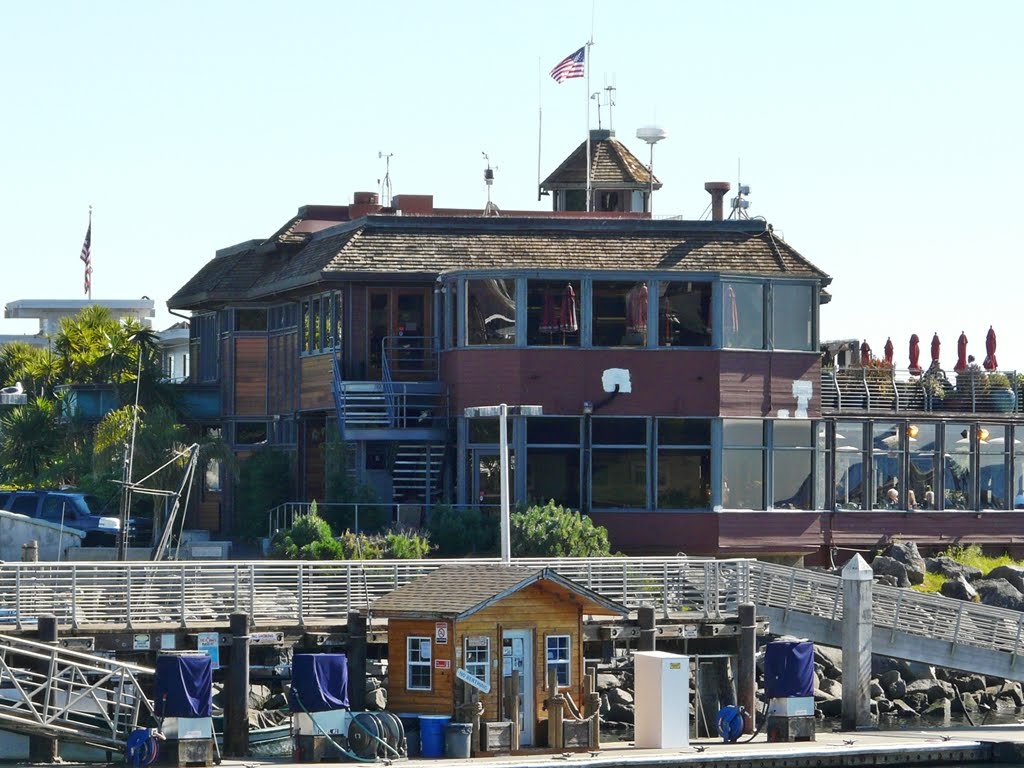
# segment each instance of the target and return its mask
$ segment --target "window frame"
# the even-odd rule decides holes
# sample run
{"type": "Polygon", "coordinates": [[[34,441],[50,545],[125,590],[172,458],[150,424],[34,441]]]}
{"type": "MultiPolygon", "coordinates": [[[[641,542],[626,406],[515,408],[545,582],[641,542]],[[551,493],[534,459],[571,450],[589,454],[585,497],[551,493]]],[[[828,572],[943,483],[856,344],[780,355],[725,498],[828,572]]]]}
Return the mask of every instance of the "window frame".
{"type": "Polygon", "coordinates": [[[432,638],[428,636],[408,636],[406,644],[406,690],[427,691],[432,691],[432,638]],[[413,685],[412,674],[413,670],[426,668],[427,686],[413,685]],[[425,661],[422,657],[423,642],[426,642],[429,653],[425,661]],[[416,642],[417,660],[413,661],[414,640],[416,642]]]}
{"type": "MultiPolygon", "coordinates": [[[[567,634],[553,634],[545,635],[545,684],[546,686],[552,666],[558,669],[565,667],[565,682],[558,678],[558,688],[569,688],[572,684],[572,635],[567,634]],[[552,650],[551,640],[565,640],[564,653],[565,658],[560,658],[553,660],[550,657],[552,650]]],[[[554,651],[558,652],[560,648],[556,647],[554,651]]]]}
{"type": "Polygon", "coordinates": [[[491,646],[490,637],[485,635],[465,635],[463,645],[463,667],[465,671],[483,682],[489,687],[490,683],[491,655],[491,646]],[[475,644],[476,648],[471,648],[471,640],[483,640],[483,660],[470,661],[471,654],[479,653],[480,646],[475,644]],[[473,670],[482,667],[484,675],[478,674],[473,670]]]}

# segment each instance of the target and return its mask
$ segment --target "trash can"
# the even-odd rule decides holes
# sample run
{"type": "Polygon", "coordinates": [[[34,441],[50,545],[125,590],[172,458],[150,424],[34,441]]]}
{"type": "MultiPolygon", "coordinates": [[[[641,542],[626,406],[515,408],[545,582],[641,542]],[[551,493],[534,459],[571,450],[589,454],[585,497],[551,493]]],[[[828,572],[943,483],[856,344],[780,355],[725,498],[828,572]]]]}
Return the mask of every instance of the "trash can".
{"type": "Polygon", "coordinates": [[[446,757],[454,759],[467,759],[471,757],[471,748],[473,727],[472,723],[449,723],[445,729],[446,757]]]}
{"type": "Polygon", "coordinates": [[[410,713],[400,713],[399,718],[402,723],[405,735],[407,747],[407,757],[411,758],[420,756],[420,723],[418,714],[410,713]]]}
{"type": "Polygon", "coordinates": [[[442,758],[445,754],[445,726],[452,720],[450,715],[419,715],[421,757],[428,758],[442,758]]]}

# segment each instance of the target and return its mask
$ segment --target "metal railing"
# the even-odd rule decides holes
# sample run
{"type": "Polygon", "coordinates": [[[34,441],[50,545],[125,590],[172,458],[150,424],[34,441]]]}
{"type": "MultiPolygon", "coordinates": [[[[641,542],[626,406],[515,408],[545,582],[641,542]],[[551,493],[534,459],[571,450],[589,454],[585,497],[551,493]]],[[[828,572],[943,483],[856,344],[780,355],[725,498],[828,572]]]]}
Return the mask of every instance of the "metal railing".
{"type": "MultiPolygon", "coordinates": [[[[353,503],[333,502],[316,502],[318,513],[334,522],[337,530],[347,529],[356,532],[375,532],[388,527],[417,523],[425,505],[412,503],[390,503],[368,502],[353,503]],[[409,520],[414,515],[417,520],[409,520]]],[[[277,532],[290,529],[297,518],[309,512],[313,502],[285,502],[268,511],[268,537],[272,538],[277,532]]],[[[462,506],[480,508],[485,515],[497,516],[499,509],[498,505],[448,505],[454,507],[462,506]]]]}
{"type": "MultiPolygon", "coordinates": [[[[1023,649],[1024,612],[987,606],[893,587],[874,585],[872,593],[872,612],[874,627],[919,637],[1009,653],[1016,657],[1023,649]]],[[[750,598],[756,605],[808,615],[839,622],[843,615],[842,579],[838,576],[822,572],[755,562],[750,565],[750,598]]]]}
{"type": "Polygon", "coordinates": [[[382,371],[386,371],[390,380],[406,380],[410,379],[419,381],[436,380],[439,372],[439,358],[435,345],[435,336],[403,336],[387,336],[382,339],[381,362],[382,371]]]}
{"type": "Polygon", "coordinates": [[[122,750],[130,734],[139,726],[141,719],[149,720],[153,714],[152,704],[142,692],[138,677],[153,674],[153,670],[47,644],[5,635],[0,635],[0,720],[3,727],[20,732],[78,742],[106,749],[122,750]]]}
{"type": "Polygon", "coordinates": [[[908,370],[870,366],[853,366],[844,368],[822,367],[821,372],[821,400],[823,409],[838,411],[902,411],[976,413],[1018,413],[1024,410],[1024,387],[1016,371],[986,371],[975,367],[949,376],[944,370],[936,368],[913,374],[908,370]]]}
{"type": "MultiPolygon", "coordinates": [[[[250,613],[255,626],[343,626],[350,611],[366,609],[374,600],[424,574],[447,564],[496,564],[499,559],[483,559],[298,562],[261,561],[235,562],[7,563],[0,565],[0,622],[18,631],[35,625],[38,614],[54,614],[62,625],[75,629],[123,629],[223,626],[234,612],[250,613]]],[[[697,560],[684,557],[649,558],[602,558],[514,559],[513,565],[532,568],[551,567],[562,575],[630,608],[645,605],[658,607],[662,613],[691,612],[709,618],[735,614],[737,605],[748,598],[749,560],[697,560]]]]}

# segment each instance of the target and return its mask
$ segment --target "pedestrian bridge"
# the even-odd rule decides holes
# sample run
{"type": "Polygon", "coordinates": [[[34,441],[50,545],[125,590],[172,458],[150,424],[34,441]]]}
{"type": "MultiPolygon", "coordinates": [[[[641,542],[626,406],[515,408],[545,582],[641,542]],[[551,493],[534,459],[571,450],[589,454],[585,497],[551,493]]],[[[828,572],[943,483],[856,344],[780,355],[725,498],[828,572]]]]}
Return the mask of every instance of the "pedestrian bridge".
{"type": "MultiPolygon", "coordinates": [[[[432,560],[296,562],[263,561],[242,562],[10,563],[0,564],[0,633],[33,632],[39,615],[55,615],[63,628],[77,632],[108,632],[162,629],[226,628],[231,613],[249,613],[255,629],[320,629],[345,626],[349,612],[366,610],[378,597],[442,565],[467,561],[432,560]]],[[[681,556],[664,558],[514,559],[515,566],[549,568],[631,608],[654,605],[665,618],[682,614],[716,620],[736,614],[738,604],[751,601],[769,619],[772,633],[798,635],[826,645],[841,646],[842,578],[827,573],[748,560],[706,560],[681,556]]],[[[1024,679],[1018,666],[1024,632],[1024,613],[883,586],[873,585],[873,650],[878,654],[1013,679],[1024,679]]],[[[497,559],[479,559],[480,564],[495,564],[497,559]]]]}

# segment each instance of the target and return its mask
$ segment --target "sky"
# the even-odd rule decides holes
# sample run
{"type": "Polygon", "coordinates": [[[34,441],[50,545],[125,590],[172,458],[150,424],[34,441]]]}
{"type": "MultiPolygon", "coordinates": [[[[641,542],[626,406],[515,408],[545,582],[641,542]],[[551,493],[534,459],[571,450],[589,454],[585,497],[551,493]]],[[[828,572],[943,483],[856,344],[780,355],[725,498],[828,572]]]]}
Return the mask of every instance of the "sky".
{"type": "MultiPolygon", "coordinates": [[[[356,190],[378,190],[389,152],[393,193],[433,194],[438,207],[484,207],[483,152],[497,168],[493,199],[503,209],[544,209],[549,201],[537,202],[538,115],[542,113],[541,172],[544,177],[585,137],[588,88],[582,78],[557,85],[546,72],[592,37],[590,93],[615,86],[615,108],[600,117],[642,160],[650,158],[635,130],[654,122],[669,133],[654,151],[654,172],[665,185],[654,197],[654,215],[702,218],[709,202],[704,181],[741,179],[751,187],[749,214],[766,218],[788,243],[832,277],[833,301],[821,309],[821,339],[866,339],[878,355],[891,335],[898,367],[906,367],[909,334],[920,335],[924,358],[933,332],[943,340],[942,363],[950,370],[961,330],[980,360],[988,326],[996,328],[1001,368],[1024,368],[1024,335],[1017,334],[1020,286],[1016,185],[1024,176],[1019,48],[1024,2],[725,2],[574,0],[329,2],[192,1],[0,3],[0,77],[4,118],[0,122],[0,223],[4,235],[0,300],[84,298],[79,252],[93,205],[94,299],[152,297],[158,305],[157,327],[172,324],[165,300],[222,247],[270,235],[304,204],[347,204],[356,190]]],[[[34,321],[5,320],[0,333],[35,332],[34,321]]],[[[590,99],[590,126],[597,127],[597,103],[590,99]]]]}

